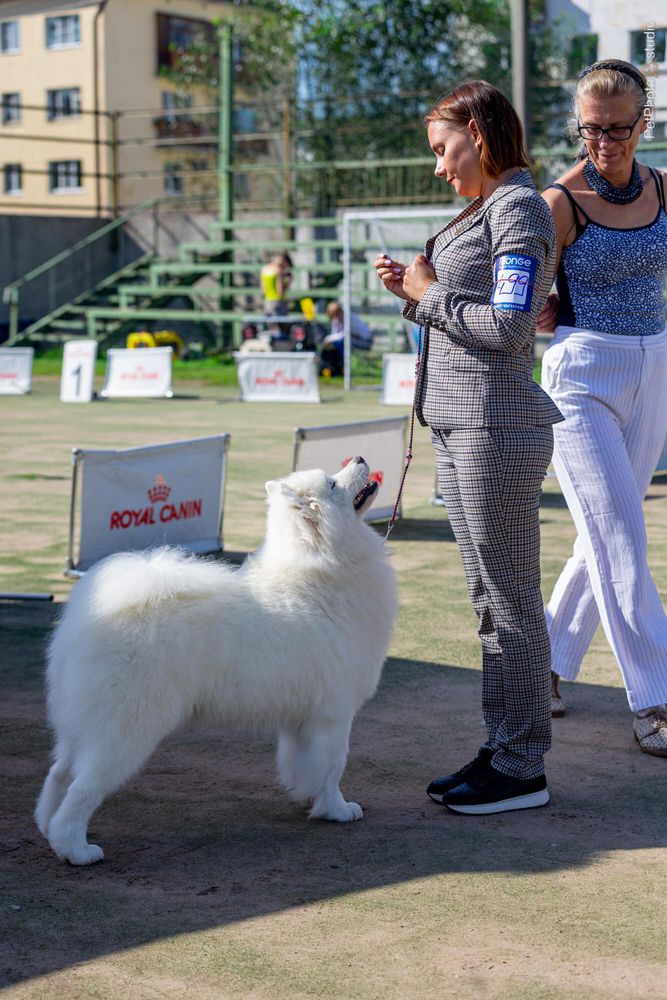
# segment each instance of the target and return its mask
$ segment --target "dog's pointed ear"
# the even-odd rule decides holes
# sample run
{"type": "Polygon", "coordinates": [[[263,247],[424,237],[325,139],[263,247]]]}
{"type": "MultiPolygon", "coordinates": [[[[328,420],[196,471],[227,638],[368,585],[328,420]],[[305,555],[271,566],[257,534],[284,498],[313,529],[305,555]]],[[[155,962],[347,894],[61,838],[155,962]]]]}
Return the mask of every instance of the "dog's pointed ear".
{"type": "Polygon", "coordinates": [[[280,493],[293,506],[300,508],[304,501],[284,480],[279,480],[275,481],[269,481],[265,483],[265,487],[269,500],[273,497],[280,493]]]}
{"type": "Polygon", "coordinates": [[[268,497],[271,498],[280,489],[282,485],[280,481],[271,480],[265,483],[265,489],[268,497]]]}

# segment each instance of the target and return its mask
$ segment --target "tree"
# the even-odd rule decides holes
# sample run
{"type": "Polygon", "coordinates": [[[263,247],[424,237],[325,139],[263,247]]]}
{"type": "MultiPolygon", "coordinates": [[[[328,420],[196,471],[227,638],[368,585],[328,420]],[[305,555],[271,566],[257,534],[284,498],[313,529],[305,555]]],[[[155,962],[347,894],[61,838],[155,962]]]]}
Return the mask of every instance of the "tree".
{"type": "MultiPolygon", "coordinates": [[[[299,40],[301,91],[311,98],[310,124],[318,130],[317,149],[325,158],[344,155],[361,157],[414,155],[425,151],[423,131],[420,120],[429,104],[462,80],[474,77],[488,79],[511,98],[510,14],[507,0],[295,0],[303,17],[296,25],[299,40]]],[[[531,42],[534,111],[537,117],[535,136],[536,143],[546,138],[544,120],[550,109],[562,107],[562,94],[553,85],[555,55],[559,42],[543,16],[542,0],[535,0],[531,42]]]]}
{"type": "MultiPolygon", "coordinates": [[[[439,96],[467,77],[486,78],[511,98],[510,14],[508,0],[291,0],[261,0],[257,4],[234,0],[231,17],[236,40],[237,120],[240,132],[273,135],[274,141],[245,141],[238,154],[242,162],[254,156],[268,163],[281,157],[285,102],[291,99],[290,126],[293,143],[290,158],[304,164],[420,157],[428,153],[422,117],[439,96]]],[[[551,117],[563,107],[563,91],[553,84],[559,65],[557,38],[545,19],[542,0],[533,0],[531,61],[535,145],[548,143],[551,117]]],[[[205,85],[212,92],[217,85],[217,56],[215,35],[205,32],[195,45],[175,54],[169,78],[186,88],[205,85]]],[[[355,197],[348,188],[352,177],[334,171],[311,174],[302,173],[298,189],[321,216],[331,214],[342,195],[355,197]]],[[[383,193],[368,189],[365,201],[383,193]]]]}

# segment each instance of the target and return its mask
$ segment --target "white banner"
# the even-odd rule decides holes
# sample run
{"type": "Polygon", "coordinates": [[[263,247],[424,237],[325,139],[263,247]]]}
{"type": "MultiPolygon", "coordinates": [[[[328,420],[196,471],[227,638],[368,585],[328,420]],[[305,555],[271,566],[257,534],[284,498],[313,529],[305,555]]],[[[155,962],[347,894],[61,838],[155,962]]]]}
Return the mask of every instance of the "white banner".
{"type": "Polygon", "coordinates": [[[415,387],[415,376],[417,356],[413,354],[400,354],[391,353],[383,355],[381,404],[394,405],[412,406],[415,387]]]}
{"type": "Polygon", "coordinates": [[[67,341],[64,346],[63,360],[61,373],[60,398],[62,402],[91,402],[93,394],[93,385],[97,352],[97,341],[90,339],[67,341]]]}
{"type": "Polygon", "coordinates": [[[242,401],[293,402],[320,403],[320,399],[316,368],[316,354],[311,352],[251,352],[247,353],[235,352],[234,356],[237,367],[237,374],[242,401]]]}
{"type": "Polygon", "coordinates": [[[362,456],[370,467],[370,478],[380,484],[374,502],[365,516],[367,521],[382,520],[391,517],[396,499],[404,466],[405,448],[405,432],[408,420],[407,416],[386,419],[321,427],[299,428],[295,429],[295,445],[294,470],[320,468],[331,474],[338,472],[352,457],[362,456]]]}
{"type": "Polygon", "coordinates": [[[158,544],[178,545],[199,553],[217,551],[222,547],[221,530],[229,434],[119,451],[90,451],[76,449],[72,493],[70,548],[68,566],[72,571],[83,571],[102,558],[116,551],[139,550],[158,544]],[[78,556],[76,563],[74,557],[77,485],[81,479],[81,500],[79,506],[78,556]]]}
{"type": "Polygon", "coordinates": [[[15,348],[0,348],[0,394],[20,395],[29,393],[31,389],[34,352],[33,347],[19,347],[15,348]]]}
{"type": "Polygon", "coordinates": [[[171,397],[173,394],[171,386],[171,369],[172,347],[157,347],[138,349],[110,349],[107,353],[107,363],[104,386],[101,392],[102,397],[171,397]]]}

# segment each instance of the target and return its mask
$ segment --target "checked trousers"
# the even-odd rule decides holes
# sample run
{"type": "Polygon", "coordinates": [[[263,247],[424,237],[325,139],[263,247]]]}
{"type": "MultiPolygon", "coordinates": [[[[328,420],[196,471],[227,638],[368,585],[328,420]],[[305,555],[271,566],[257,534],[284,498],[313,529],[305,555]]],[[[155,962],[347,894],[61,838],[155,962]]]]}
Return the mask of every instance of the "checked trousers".
{"type": "Polygon", "coordinates": [[[479,620],[478,632],[482,645],[483,683],[483,712],[487,735],[484,746],[495,751],[492,761],[495,770],[520,779],[532,779],[544,773],[544,756],[551,744],[550,647],[540,586],[539,504],[542,484],[553,451],[553,432],[551,426],[510,428],[432,429],[439,485],[462,557],[471,601],[479,620]]]}

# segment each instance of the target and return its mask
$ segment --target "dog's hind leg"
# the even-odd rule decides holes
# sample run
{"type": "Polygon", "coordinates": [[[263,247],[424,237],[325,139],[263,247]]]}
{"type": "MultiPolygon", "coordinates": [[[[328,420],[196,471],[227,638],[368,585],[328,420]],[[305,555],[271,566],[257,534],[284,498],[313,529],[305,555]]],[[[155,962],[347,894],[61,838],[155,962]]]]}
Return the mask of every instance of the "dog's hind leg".
{"type": "MultiPolygon", "coordinates": [[[[62,803],[52,818],[48,830],[49,843],[57,855],[75,865],[86,865],[101,860],[104,855],[101,847],[87,842],[87,827],[91,816],[104,799],[120,788],[128,779],[140,769],[160,741],[156,734],[146,734],[142,745],[128,746],[117,746],[105,753],[97,747],[79,755],[73,766],[74,779],[69,787],[62,803]]],[[[160,737],[167,734],[168,728],[160,737]]]]}
{"type": "Polygon", "coordinates": [[[47,839],[50,820],[61,804],[72,778],[70,765],[71,761],[70,752],[61,744],[57,744],[54,753],[54,762],[50,770],[38,799],[35,810],[35,819],[38,827],[43,836],[47,839]]]}
{"type": "Polygon", "coordinates": [[[288,792],[291,798],[300,801],[295,789],[296,778],[295,773],[295,761],[299,745],[298,739],[293,733],[284,731],[279,733],[276,761],[279,781],[288,792]]]}
{"type": "Polygon", "coordinates": [[[114,789],[101,786],[98,776],[90,772],[80,774],[74,779],[69,787],[62,803],[52,818],[48,830],[48,839],[51,847],[57,855],[75,865],[86,865],[100,860],[104,857],[102,849],[98,846],[87,842],[87,827],[90,817],[106,796],[114,789]]]}
{"type": "Polygon", "coordinates": [[[347,759],[351,719],[330,719],[317,724],[310,722],[299,735],[293,763],[294,776],[293,797],[300,799],[313,799],[309,817],[341,822],[357,821],[363,817],[363,811],[357,803],[344,801],[339,784],[347,759]]]}

